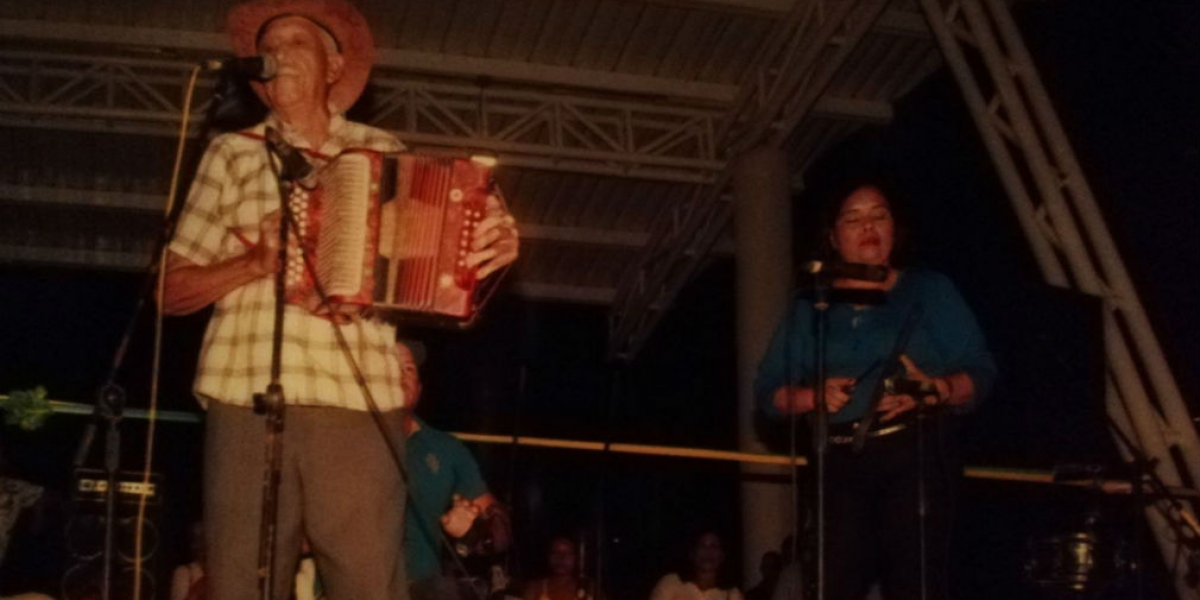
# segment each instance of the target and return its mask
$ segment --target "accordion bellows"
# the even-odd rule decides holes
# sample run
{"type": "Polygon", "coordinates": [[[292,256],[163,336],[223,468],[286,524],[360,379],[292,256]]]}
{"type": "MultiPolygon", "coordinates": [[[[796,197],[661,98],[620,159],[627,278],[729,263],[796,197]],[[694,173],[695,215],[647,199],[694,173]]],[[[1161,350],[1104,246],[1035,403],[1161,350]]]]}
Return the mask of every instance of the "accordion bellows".
{"type": "Polygon", "coordinates": [[[478,312],[483,297],[474,272],[465,263],[473,230],[486,216],[488,196],[493,193],[491,168],[465,159],[413,154],[385,154],[368,151],[347,151],[319,171],[315,189],[294,192],[290,202],[308,264],[297,252],[290,253],[287,267],[287,299],[323,316],[354,315],[368,311],[393,321],[419,320],[456,326],[470,323],[478,312]],[[321,302],[317,287],[324,290],[328,303],[321,302]]]}

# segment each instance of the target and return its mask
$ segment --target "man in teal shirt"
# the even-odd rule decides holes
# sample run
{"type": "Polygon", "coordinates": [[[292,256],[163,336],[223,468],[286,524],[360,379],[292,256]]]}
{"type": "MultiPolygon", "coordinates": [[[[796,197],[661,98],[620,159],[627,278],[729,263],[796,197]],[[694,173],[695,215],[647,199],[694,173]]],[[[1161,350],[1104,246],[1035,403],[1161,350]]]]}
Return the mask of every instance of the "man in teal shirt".
{"type": "MultiPolygon", "coordinates": [[[[491,520],[499,508],[496,499],[489,491],[477,464],[465,446],[452,435],[432,428],[414,414],[421,392],[416,361],[410,349],[404,343],[398,344],[407,409],[404,424],[406,436],[406,466],[409,478],[410,496],[407,506],[404,544],[412,600],[452,600],[460,597],[454,581],[441,576],[442,534],[453,541],[464,537],[480,517],[491,520]]],[[[509,533],[505,526],[494,541],[496,551],[502,551],[507,545],[509,533]]]]}

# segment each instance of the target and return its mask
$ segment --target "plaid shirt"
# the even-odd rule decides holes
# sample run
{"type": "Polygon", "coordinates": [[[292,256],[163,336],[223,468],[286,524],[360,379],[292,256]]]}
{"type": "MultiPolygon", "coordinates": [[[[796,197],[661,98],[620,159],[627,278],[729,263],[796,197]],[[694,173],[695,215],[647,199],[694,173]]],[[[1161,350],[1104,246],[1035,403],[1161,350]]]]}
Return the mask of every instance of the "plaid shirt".
{"type": "MultiPolygon", "coordinates": [[[[274,116],[246,132],[261,139],[239,134],[225,134],[214,139],[201,161],[169,249],[202,267],[246,253],[247,242],[256,243],[261,219],[280,207],[278,187],[261,137],[267,125],[275,126],[293,146],[305,148],[308,144],[274,116]]],[[[205,334],[194,389],[202,404],[213,399],[232,405],[251,406],[254,393],[263,392],[269,384],[274,310],[274,277],[265,277],[236,289],[217,301],[205,334]]],[[[337,342],[332,323],[290,303],[285,308],[281,380],[287,404],[330,406],[366,411],[366,401],[337,342]]],[[[388,410],[404,406],[399,360],[395,347],[395,327],[378,321],[364,319],[340,326],[379,409],[388,410]]],[[[339,115],[331,123],[329,138],[318,152],[330,158],[347,148],[362,148],[392,153],[403,148],[398,140],[388,132],[346,120],[339,115]]]]}

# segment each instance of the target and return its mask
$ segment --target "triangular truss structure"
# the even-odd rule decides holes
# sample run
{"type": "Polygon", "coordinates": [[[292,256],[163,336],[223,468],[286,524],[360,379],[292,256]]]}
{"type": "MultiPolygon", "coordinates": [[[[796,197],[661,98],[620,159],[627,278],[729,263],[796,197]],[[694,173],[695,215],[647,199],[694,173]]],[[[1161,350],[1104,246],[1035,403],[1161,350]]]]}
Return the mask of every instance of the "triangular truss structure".
{"type": "MultiPolygon", "coordinates": [[[[1154,462],[1154,471],[1167,485],[1195,487],[1200,480],[1200,442],[1181,394],[1109,230],[1007,6],[999,0],[921,0],[931,28],[964,97],[1045,279],[1052,285],[1077,289],[1103,299],[1106,367],[1106,409],[1114,424],[1154,462]]],[[[1146,514],[1167,564],[1175,576],[1175,587],[1181,599],[1200,599],[1200,591],[1186,583],[1183,546],[1197,541],[1173,505],[1162,498],[1146,508],[1146,514]]],[[[1126,460],[1131,454],[1118,442],[1126,460]]]]}

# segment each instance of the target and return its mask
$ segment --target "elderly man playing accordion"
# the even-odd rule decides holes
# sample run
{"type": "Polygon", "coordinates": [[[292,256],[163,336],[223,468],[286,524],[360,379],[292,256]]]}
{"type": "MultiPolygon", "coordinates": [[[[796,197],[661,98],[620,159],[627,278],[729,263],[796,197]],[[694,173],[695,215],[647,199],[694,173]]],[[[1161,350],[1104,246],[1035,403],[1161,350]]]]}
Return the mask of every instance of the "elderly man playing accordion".
{"type": "MultiPolygon", "coordinates": [[[[257,598],[256,572],[263,476],[264,423],[252,410],[252,397],[269,383],[281,202],[276,170],[262,140],[269,126],[317,166],[349,149],[396,153],[404,146],[386,131],[346,120],[342,113],[358,99],[366,84],[374,57],[373,38],[362,14],[342,0],[259,0],[235,6],[228,15],[228,30],[238,56],[268,55],[278,64],[277,74],[270,81],[255,83],[255,90],[271,111],[266,121],[248,130],[216,137],[203,156],[169,250],[164,311],[182,315],[215,305],[204,337],[194,392],[208,410],[205,453],[204,494],[210,597],[224,600],[257,598]]],[[[287,407],[277,524],[276,581],[290,581],[303,538],[309,538],[330,599],[339,600],[393,600],[407,597],[403,552],[404,480],[368,410],[367,400],[340,349],[334,329],[340,329],[384,418],[398,431],[404,404],[394,326],[372,318],[328,319],[293,304],[285,307],[281,382],[287,407]]],[[[470,240],[466,263],[482,279],[516,259],[518,244],[512,217],[493,198],[470,240]]],[[[276,599],[286,600],[289,586],[277,586],[276,599]]],[[[391,442],[402,450],[401,435],[391,442]]]]}

